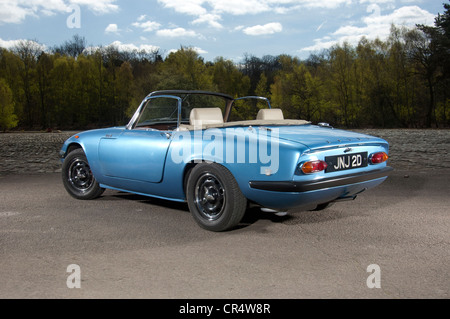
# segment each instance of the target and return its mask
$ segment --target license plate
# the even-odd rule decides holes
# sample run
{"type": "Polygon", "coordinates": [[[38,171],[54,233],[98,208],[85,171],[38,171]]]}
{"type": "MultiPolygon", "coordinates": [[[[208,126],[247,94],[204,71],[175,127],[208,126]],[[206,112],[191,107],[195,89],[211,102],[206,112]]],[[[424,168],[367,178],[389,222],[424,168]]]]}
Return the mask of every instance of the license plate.
{"type": "Polygon", "coordinates": [[[331,172],[339,171],[364,167],[368,166],[368,154],[366,151],[361,153],[356,153],[325,157],[325,160],[328,166],[327,165],[326,173],[331,172]]]}

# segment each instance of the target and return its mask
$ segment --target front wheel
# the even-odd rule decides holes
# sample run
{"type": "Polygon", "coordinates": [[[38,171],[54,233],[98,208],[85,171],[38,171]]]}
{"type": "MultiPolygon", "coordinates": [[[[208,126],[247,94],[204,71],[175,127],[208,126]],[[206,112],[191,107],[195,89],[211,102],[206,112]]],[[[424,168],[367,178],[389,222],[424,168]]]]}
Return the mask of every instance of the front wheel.
{"type": "Polygon", "coordinates": [[[86,200],[97,198],[103,193],[105,189],[101,188],[93,175],[83,149],[75,149],[68,154],[63,163],[62,168],[62,178],[64,186],[68,193],[73,197],[77,199],[86,200]]]}
{"type": "Polygon", "coordinates": [[[235,227],[242,219],[246,210],[247,202],[231,172],[224,167],[214,163],[209,164],[205,163],[201,163],[193,168],[188,178],[186,189],[187,200],[189,208],[196,222],[203,228],[212,231],[224,231],[235,227]]]}

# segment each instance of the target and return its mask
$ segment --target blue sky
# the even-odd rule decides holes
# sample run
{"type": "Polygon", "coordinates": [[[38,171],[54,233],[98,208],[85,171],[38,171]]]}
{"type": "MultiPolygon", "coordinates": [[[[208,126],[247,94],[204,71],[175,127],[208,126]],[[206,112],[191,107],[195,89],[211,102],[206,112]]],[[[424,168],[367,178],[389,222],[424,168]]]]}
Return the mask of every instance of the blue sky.
{"type": "Polygon", "coordinates": [[[192,47],[209,62],[220,56],[238,62],[247,54],[257,56],[287,54],[304,58],[343,41],[356,44],[362,36],[385,39],[392,23],[409,27],[419,24],[433,25],[435,16],[444,11],[443,4],[445,0],[242,0],[39,0],[0,0],[0,46],[10,48],[19,40],[34,40],[47,48],[61,44],[76,34],[84,36],[89,46],[107,46],[113,44],[124,50],[151,50],[157,47],[164,55],[183,46],[192,47]]]}

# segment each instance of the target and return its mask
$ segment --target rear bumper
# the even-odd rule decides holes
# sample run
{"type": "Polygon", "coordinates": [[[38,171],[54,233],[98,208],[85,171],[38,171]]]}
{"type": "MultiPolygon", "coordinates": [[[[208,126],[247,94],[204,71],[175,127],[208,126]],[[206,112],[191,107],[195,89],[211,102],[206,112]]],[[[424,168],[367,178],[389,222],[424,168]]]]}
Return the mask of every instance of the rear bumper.
{"type": "Polygon", "coordinates": [[[300,182],[296,181],[250,181],[249,184],[250,188],[261,190],[279,192],[291,192],[300,193],[330,188],[365,182],[385,177],[387,177],[393,169],[392,167],[386,167],[381,169],[363,173],[348,174],[343,176],[327,178],[317,180],[300,182]]]}

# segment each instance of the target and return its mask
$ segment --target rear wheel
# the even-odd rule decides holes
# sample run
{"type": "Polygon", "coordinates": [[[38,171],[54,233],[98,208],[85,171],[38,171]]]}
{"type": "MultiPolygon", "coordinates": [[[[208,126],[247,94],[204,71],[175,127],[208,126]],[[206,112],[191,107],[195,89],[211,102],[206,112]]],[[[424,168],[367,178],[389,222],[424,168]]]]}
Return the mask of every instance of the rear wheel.
{"type": "Polygon", "coordinates": [[[245,213],[247,205],[247,201],[240,189],[233,175],[224,167],[214,163],[210,164],[202,163],[195,166],[190,173],[187,181],[186,190],[188,205],[195,221],[203,228],[212,231],[224,231],[235,227],[242,219],[245,213]]]}
{"type": "Polygon", "coordinates": [[[91,170],[84,151],[81,149],[76,149],[70,152],[65,159],[62,166],[62,178],[64,186],[67,191],[72,197],[83,200],[87,200],[97,198],[103,193],[105,189],[100,187],[91,170]]]}

